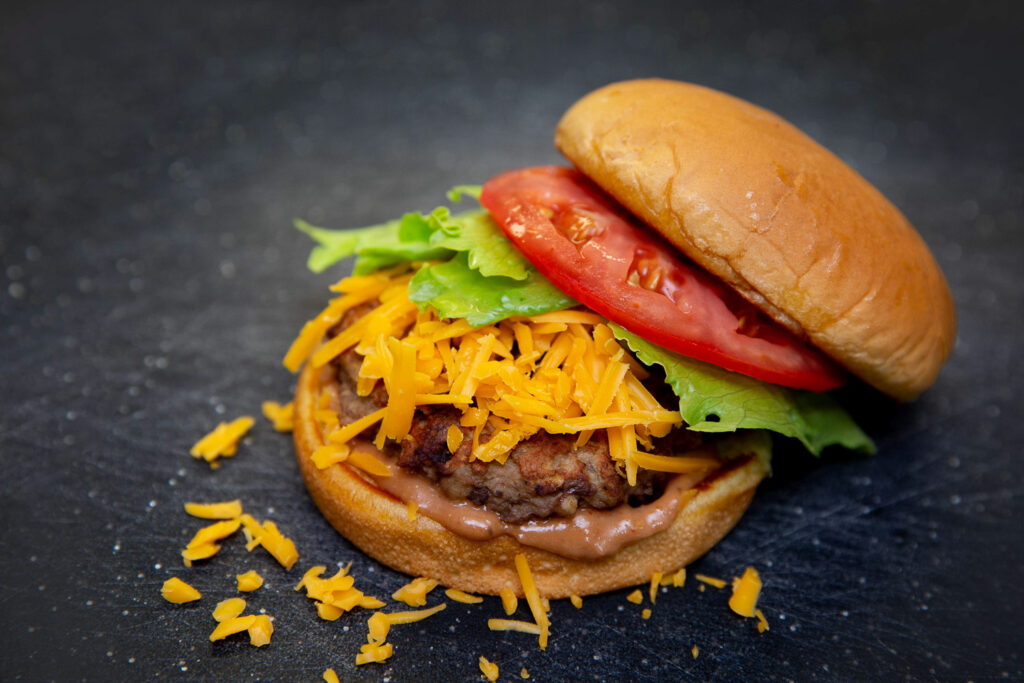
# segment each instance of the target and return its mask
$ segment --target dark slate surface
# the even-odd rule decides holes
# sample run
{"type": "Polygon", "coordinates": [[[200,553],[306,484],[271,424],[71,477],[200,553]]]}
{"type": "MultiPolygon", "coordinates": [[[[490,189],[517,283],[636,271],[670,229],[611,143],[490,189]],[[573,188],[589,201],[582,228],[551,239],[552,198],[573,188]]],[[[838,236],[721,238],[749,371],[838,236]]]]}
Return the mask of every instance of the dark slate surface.
{"type": "Polygon", "coordinates": [[[1024,182],[1020,77],[1023,20],[1011,3],[960,7],[822,3],[820,7],[616,3],[384,4],[385,3],[5,3],[0,21],[0,342],[2,361],[0,547],[0,679],[317,680],[327,666],[358,680],[476,680],[478,654],[498,662],[509,681],[526,665],[534,679],[979,680],[1024,677],[1022,647],[1022,369],[1013,356],[1021,348],[1024,182]],[[918,226],[947,274],[960,309],[959,345],[936,386],[917,403],[898,407],[860,390],[844,397],[879,442],[874,459],[834,454],[819,463],[787,447],[739,528],[693,568],[727,578],[751,563],[763,570],[768,634],[728,612],[724,593],[686,588],[663,593],[646,623],[622,592],[553,607],[554,637],[544,654],[529,636],[488,634],[484,621],[501,611],[493,598],[478,606],[455,605],[426,623],[394,629],[395,658],[383,665],[354,669],[367,613],[324,623],[290,587],[311,564],[353,561],[360,586],[383,596],[404,579],[362,556],[328,527],[305,496],[287,438],[260,422],[237,456],[215,472],[186,455],[191,442],[221,419],[258,411],[260,400],[288,397],[293,381],[278,361],[301,322],[320,308],[333,275],[313,276],[302,267],[310,245],[288,227],[293,215],[337,226],[370,224],[409,209],[430,209],[451,184],[479,181],[508,167],[558,161],[549,139],[560,112],[585,91],[612,80],[641,75],[676,77],[722,88],[778,111],[828,145],[886,192],[918,226]],[[247,555],[237,539],[202,567],[184,570],[177,553],[199,523],[184,516],[182,502],[237,497],[259,516],[272,516],[299,544],[301,564],[288,575],[262,552],[247,555]],[[233,574],[258,569],[269,582],[249,603],[277,617],[271,646],[207,642],[214,601],[233,595],[233,574]],[[159,585],[172,574],[193,581],[207,596],[194,606],[174,607],[159,598],[159,585]]]}

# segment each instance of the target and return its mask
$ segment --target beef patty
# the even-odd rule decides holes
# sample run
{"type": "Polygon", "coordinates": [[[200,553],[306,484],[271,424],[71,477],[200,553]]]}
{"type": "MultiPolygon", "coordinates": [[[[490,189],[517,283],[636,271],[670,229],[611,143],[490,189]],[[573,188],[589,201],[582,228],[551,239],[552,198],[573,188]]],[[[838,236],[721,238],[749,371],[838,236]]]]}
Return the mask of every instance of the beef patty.
{"type": "MultiPolygon", "coordinates": [[[[422,406],[417,409],[409,435],[400,444],[388,443],[384,448],[404,469],[417,473],[435,483],[452,500],[468,500],[495,513],[505,522],[517,524],[533,519],[572,515],[579,508],[609,509],[622,504],[640,505],[659,497],[671,475],[642,469],[637,472],[637,485],[631,486],[618,472],[610,455],[605,430],[597,430],[584,446],[576,448],[577,435],[555,435],[540,431],[513,448],[504,464],[497,462],[470,461],[473,428],[459,426],[460,411],[450,406],[422,406]],[[449,428],[453,425],[462,430],[464,439],[454,454],[449,451],[447,440],[449,428]]],[[[380,381],[369,396],[361,397],[356,394],[356,379],[363,359],[351,349],[334,361],[338,382],[339,410],[342,424],[351,422],[386,405],[388,394],[380,381]]],[[[667,455],[693,449],[701,444],[701,435],[676,428],[669,436],[655,441],[655,453],[667,455]]],[[[494,431],[489,424],[482,429],[479,441],[486,444],[494,431]]],[[[364,311],[351,312],[353,320],[364,311]]],[[[339,328],[350,323],[343,320],[339,328]]]]}

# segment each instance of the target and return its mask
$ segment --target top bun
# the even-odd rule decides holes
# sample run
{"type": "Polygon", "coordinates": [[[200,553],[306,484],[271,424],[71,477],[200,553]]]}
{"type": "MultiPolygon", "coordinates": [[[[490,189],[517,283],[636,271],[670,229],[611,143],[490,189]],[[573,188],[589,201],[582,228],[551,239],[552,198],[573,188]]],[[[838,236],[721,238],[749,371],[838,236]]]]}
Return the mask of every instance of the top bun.
{"type": "Polygon", "coordinates": [[[557,148],[592,180],[705,269],[719,277],[771,317],[816,346],[866,382],[897,399],[912,399],[933,383],[953,344],[956,324],[953,301],[945,279],[924,242],[904,216],[881,193],[837,157],[777,115],[732,96],[693,84],[651,79],[610,84],[582,98],[562,117],[554,137],[557,148]]]}

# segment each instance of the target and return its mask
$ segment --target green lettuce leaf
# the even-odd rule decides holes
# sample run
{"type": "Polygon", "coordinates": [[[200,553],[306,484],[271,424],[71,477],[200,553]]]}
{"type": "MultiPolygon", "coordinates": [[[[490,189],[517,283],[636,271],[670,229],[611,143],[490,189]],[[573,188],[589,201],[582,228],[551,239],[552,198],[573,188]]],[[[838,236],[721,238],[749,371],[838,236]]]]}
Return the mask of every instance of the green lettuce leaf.
{"type": "Polygon", "coordinates": [[[398,219],[374,226],[349,230],[334,230],[317,227],[298,219],[294,221],[295,227],[313,238],[318,244],[311,252],[307,264],[311,271],[318,273],[348,257],[358,255],[354,270],[355,275],[362,275],[403,262],[449,258],[453,251],[429,243],[433,230],[429,224],[429,217],[416,213],[410,213],[398,219]]]}
{"type": "Polygon", "coordinates": [[[507,277],[487,276],[470,266],[470,255],[461,251],[448,262],[420,269],[409,284],[409,299],[423,306],[432,305],[443,318],[466,318],[471,325],[478,327],[518,315],[534,315],[572,307],[576,302],[556,288],[538,272],[531,268],[524,279],[515,280],[507,277]]]}
{"type": "Polygon", "coordinates": [[[875,452],[874,444],[835,401],[827,395],[795,390],[770,384],[699,361],[687,358],[650,343],[614,324],[610,326],[616,337],[627,344],[641,362],[647,365],[659,365],[665,370],[666,380],[679,398],[682,417],[692,430],[704,432],[730,432],[740,429],[765,429],[798,439],[812,454],[819,455],[826,446],[839,445],[852,450],[868,453],[875,452]]]}
{"type": "Polygon", "coordinates": [[[524,281],[533,269],[530,263],[508,239],[494,222],[489,212],[482,210],[464,213],[454,216],[447,216],[447,210],[442,208],[432,213],[436,230],[430,237],[430,244],[460,252],[468,252],[468,266],[486,277],[499,276],[524,281]]]}
{"type": "Polygon", "coordinates": [[[527,260],[504,235],[487,211],[481,209],[453,215],[446,207],[438,207],[428,214],[409,213],[398,219],[374,226],[347,230],[333,230],[314,226],[302,220],[295,220],[295,227],[312,237],[318,244],[311,252],[308,263],[310,269],[318,273],[349,256],[357,255],[354,274],[362,275],[403,262],[450,259],[456,252],[468,252],[468,265],[486,277],[496,276],[525,280],[533,269],[527,260]]]}

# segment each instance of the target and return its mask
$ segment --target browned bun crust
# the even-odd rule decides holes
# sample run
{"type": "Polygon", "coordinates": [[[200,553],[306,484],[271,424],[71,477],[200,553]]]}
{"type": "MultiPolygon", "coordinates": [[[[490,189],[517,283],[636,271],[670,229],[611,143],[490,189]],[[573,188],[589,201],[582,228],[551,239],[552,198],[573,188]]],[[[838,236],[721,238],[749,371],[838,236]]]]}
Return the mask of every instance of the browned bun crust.
{"type": "Polygon", "coordinates": [[[956,322],[953,301],[945,280],[924,242],[903,215],[870,184],[838,158],[777,115],[723,93],[696,85],[662,80],[638,80],[608,85],[584,97],[565,114],[556,131],[555,144],[580,170],[703,267],[725,281],[769,315],[808,340],[866,382],[898,399],[911,399],[933,383],[954,342],[956,322]]]}
{"type": "Polygon", "coordinates": [[[506,586],[523,595],[513,562],[516,553],[525,553],[541,595],[554,598],[598,593],[648,581],[654,571],[672,571],[693,561],[717,543],[738,521],[768,470],[768,452],[755,453],[742,464],[700,485],[697,495],[683,509],[672,526],[598,561],[573,560],[523,545],[506,535],[487,541],[474,541],[458,536],[422,514],[409,521],[406,505],[371,484],[351,467],[341,462],[320,471],[311,460],[311,455],[324,441],[314,415],[320,384],[320,373],[308,364],[300,376],[296,391],[294,438],[298,464],[310,494],[327,520],[345,537],[370,556],[391,567],[411,575],[431,577],[448,586],[475,593],[498,594],[506,586]]]}

